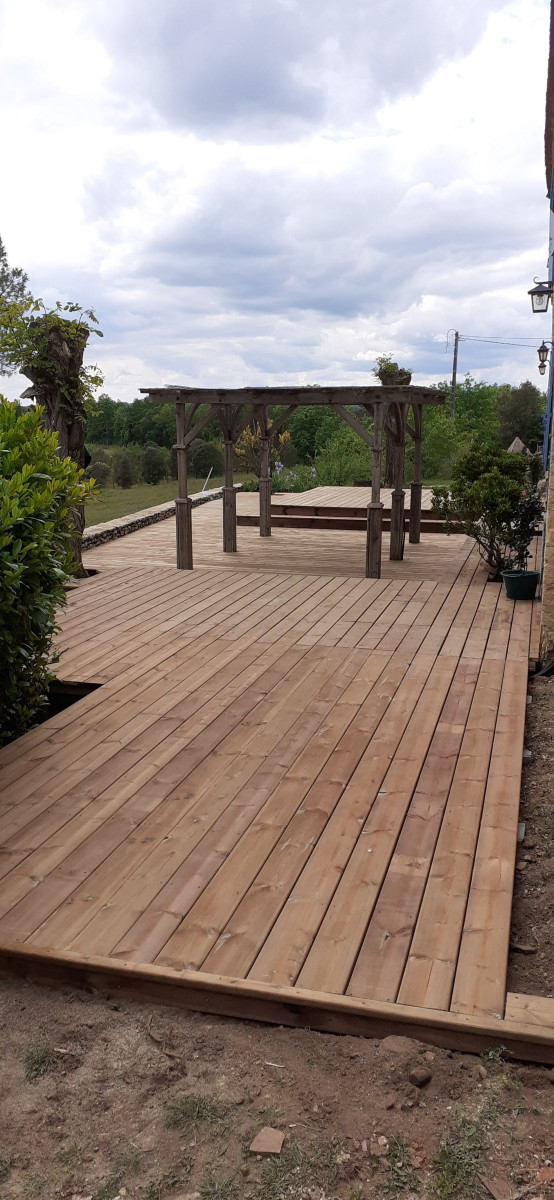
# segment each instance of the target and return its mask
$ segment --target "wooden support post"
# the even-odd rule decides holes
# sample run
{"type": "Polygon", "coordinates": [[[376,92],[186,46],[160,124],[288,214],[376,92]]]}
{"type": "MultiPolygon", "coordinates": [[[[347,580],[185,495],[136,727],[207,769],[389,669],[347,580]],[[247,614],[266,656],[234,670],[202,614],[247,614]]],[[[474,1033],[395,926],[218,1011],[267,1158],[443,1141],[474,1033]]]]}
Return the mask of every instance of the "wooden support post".
{"type": "Polygon", "coordinates": [[[233,441],[226,438],[224,444],[224,461],[225,481],[223,489],[223,551],[227,553],[233,553],[237,551],[236,495],[233,485],[233,441]]]}
{"type": "Polygon", "coordinates": [[[422,502],[422,414],[421,405],[414,409],[414,459],[413,480],[411,485],[410,502],[409,543],[419,544],[420,538],[422,502]]]}
{"type": "Polygon", "coordinates": [[[403,405],[399,415],[402,425],[402,438],[396,442],[394,460],[394,488],[391,501],[391,522],[389,559],[395,561],[403,560],[404,553],[404,513],[405,501],[404,486],[405,438],[404,428],[405,418],[405,410],[403,405]]]}
{"type": "Polygon", "coordinates": [[[381,574],[382,539],[382,515],[383,505],[380,499],[381,458],[382,444],[382,438],[385,415],[383,405],[374,405],[374,421],[372,463],[372,499],[367,509],[366,568],[366,578],[380,578],[381,574]]]}
{"type": "Polygon", "coordinates": [[[178,401],[176,405],[176,424],[177,444],[176,448],[178,479],[178,495],[176,501],[176,523],[177,569],[193,569],[192,522],[192,506],[187,489],[187,450],[184,444],[186,429],[186,416],[185,403],[178,401]]]}
{"type": "Polygon", "coordinates": [[[261,441],[261,472],[259,482],[260,537],[271,537],[271,487],[270,464],[270,439],[266,436],[262,436],[261,441]]]}
{"type": "Polygon", "coordinates": [[[391,514],[390,547],[389,556],[390,560],[402,560],[404,555],[404,490],[395,488],[392,493],[391,504],[391,514]]]}
{"type": "Polygon", "coordinates": [[[367,509],[367,532],[366,555],[366,578],[381,578],[382,538],[382,516],[383,504],[379,502],[375,503],[371,502],[367,509]]]}

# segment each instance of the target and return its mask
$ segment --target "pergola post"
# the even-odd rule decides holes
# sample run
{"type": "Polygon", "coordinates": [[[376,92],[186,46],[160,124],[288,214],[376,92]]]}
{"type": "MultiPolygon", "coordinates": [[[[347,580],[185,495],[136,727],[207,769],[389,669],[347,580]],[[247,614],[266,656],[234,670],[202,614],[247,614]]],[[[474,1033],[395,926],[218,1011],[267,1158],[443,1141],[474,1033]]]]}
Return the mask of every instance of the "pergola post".
{"type": "Polygon", "coordinates": [[[233,553],[237,551],[236,495],[233,483],[233,452],[234,442],[225,437],[224,446],[224,476],[223,499],[223,551],[227,553],[233,553]]]}
{"type": "Polygon", "coordinates": [[[178,481],[178,494],[176,500],[176,532],[177,554],[177,568],[193,570],[192,521],[192,506],[187,489],[187,449],[185,444],[186,428],[186,410],[184,401],[178,400],[176,404],[176,429],[177,441],[176,446],[178,481]]]}
{"type": "Polygon", "coordinates": [[[404,480],[405,444],[405,423],[406,411],[404,405],[398,405],[396,415],[397,430],[394,445],[394,487],[391,500],[391,523],[389,559],[395,561],[403,560],[404,552],[404,511],[405,503],[404,480]]]}
{"type": "Polygon", "coordinates": [[[272,493],[270,466],[270,439],[268,425],[268,412],[266,406],[255,409],[255,414],[260,430],[260,466],[259,489],[259,514],[260,518],[259,527],[260,537],[271,537],[271,491],[272,493]]]}
{"type": "Polygon", "coordinates": [[[382,437],[384,421],[383,404],[375,404],[374,409],[374,420],[372,462],[372,498],[367,510],[366,570],[366,578],[381,578],[382,531],[382,517],[383,505],[380,499],[381,458],[382,446],[382,437]]]}
{"type": "Polygon", "coordinates": [[[409,543],[419,544],[420,540],[422,501],[422,405],[413,405],[414,423],[414,456],[413,479],[411,485],[410,496],[409,543]]]}

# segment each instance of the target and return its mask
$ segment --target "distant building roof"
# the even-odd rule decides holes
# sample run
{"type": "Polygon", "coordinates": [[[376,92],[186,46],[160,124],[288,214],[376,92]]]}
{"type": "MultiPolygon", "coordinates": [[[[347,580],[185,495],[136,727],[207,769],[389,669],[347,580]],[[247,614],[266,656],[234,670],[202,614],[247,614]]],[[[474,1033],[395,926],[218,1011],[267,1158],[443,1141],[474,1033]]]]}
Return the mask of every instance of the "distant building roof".
{"type": "Polygon", "coordinates": [[[523,442],[519,437],[516,437],[508,448],[508,452],[513,453],[519,453],[530,454],[530,452],[523,442]]]}

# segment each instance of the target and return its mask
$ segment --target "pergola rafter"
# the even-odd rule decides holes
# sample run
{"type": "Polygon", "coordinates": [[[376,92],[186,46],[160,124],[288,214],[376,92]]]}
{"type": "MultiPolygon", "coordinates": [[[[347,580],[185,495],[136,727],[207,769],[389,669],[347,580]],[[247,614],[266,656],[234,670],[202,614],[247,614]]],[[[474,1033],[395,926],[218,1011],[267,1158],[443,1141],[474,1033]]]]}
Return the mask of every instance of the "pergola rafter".
{"type": "Polygon", "coordinates": [[[176,505],[177,539],[177,566],[181,569],[193,569],[191,504],[187,486],[187,448],[212,418],[217,415],[223,433],[225,473],[223,493],[223,550],[232,554],[237,548],[236,493],[233,484],[233,449],[242,431],[254,420],[260,429],[261,452],[260,497],[260,537],[271,536],[271,494],[270,447],[272,438],[299,405],[331,408],[360,437],[372,452],[372,497],[367,509],[366,576],[378,579],[381,571],[382,523],[383,505],[380,498],[381,460],[385,427],[391,436],[395,448],[390,541],[390,559],[402,559],[404,550],[404,473],[406,434],[414,441],[414,471],[410,502],[410,542],[420,542],[422,480],[421,476],[423,406],[444,404],[445,394],[435,389],[413,386],[259,387],[235,389],[209,389],[172,386],[139,389],[154,402],[176,404],[178,494],[176,505]],[[364,409],[373,419],[373,436],[368,432],[352,411],[352,407],[364,409]],[[269,418],[269,407],[285,408],[274,421],[269,418]],[[209,406],[197,420],[199,406],[209,406]],[[411,408],[413,425],[407,421],[411,408]]]}

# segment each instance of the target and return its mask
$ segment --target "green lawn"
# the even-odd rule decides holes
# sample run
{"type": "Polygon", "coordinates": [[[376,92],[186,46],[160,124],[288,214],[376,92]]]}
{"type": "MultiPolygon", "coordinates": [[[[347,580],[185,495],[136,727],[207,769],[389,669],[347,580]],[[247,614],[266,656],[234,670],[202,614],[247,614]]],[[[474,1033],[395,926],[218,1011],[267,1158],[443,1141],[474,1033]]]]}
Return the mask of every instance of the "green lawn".
{"type": "MultiPolygon", "coordinates": [[[[99,490],[98,495],[87,503],[85,511],[86,525],[91,526],[136,512],[175,499],[177,492],[177,480],[165,480],[156,485],[139,484],[127,489],[109,486],[99,490]]],[[[189,494],[201,491],[204,483],[204,479],[189,479],[188,484],[189,494]]],[[[210,478],[208,489],[221,486],[224,478],[219,476],[210,478]]],[[[440,486],[448,486],[448,481],[431,480],[424,483],[425,487],[440,486]]],[[[244,473],[236,472],[233,477],[236,483],[244,481],[248,476],[244,473]]]]}
{"type": "MultiPolygon", "coordinates": [[[[156,485],[139,484],[127,489],[109,486],[99,490],[98,494],[87,503],[85,510],[86,526],[92,526],[173,500],[177,494],[177,480],[165,480],[156,485]]],[[[205,480],[189,479],[188,484],[189,495],[201,491],[205,480]]],[[[220,476],[210,478],[208,489],[222,485],[224,479],[220,476]]],[[[233,478],[236,483],[241,482],[248,477],[243,473],[236,473],[233,478]]]]}

